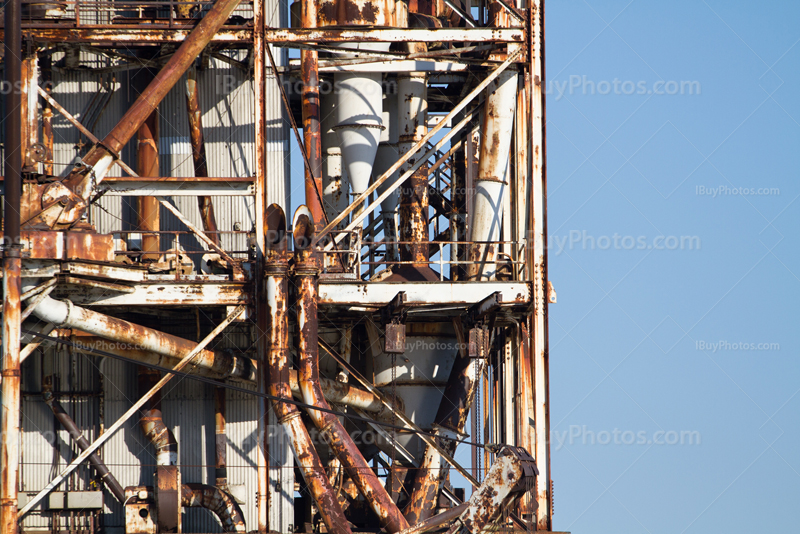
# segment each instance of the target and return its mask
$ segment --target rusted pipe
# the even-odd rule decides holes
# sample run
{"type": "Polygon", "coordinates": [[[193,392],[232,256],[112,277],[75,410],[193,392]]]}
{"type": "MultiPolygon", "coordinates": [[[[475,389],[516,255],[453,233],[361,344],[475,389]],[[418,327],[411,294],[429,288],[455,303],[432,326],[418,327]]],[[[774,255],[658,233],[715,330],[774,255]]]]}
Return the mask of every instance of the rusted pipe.
{"type": "MultiPolygon", "coordinates": [[[[450,456],[454,455],[458,442],[453,439],[465,433],[467,419],[475,394],[480,359],[469,357],[467,351],[461,350],[454,363],[434,421],[438,443],[450,456]]],[[[410,524],[416,524],[433,516],[437,507],[438,497],[449,467],[442,460],[442,455],[434,448],[427,445],[422,464],[416,471],[408,506],[406,508],[406,518],[410,524]]],[[[459,344],[463,346],[463,336],[459,336],[459,344]]],[[[458,330],[461,325],[455,325],[458,330]]]]}
{"type": "MultiPolygon", "coordinates": [[[[65,411],[62,406],[54,397],[51,391],[45,389],[43,392],[43,398],[52,411],[54,415],[59,422],[67,431],[71,437],[82,451],[86,450],[91,445],[82,434],[74,421],[65,411]]],[[[102,481],[106,486],[111,494],[120,502],[125,502],[125,495],[124,490],[117,480],[96,453],[92,453],[88,459],[102,481]]]]}
{"type": "MultiPolygon", "coordinates": [[[[130,348],[133,355],[141,355],[151,362],[152,356],[145,357],[143,353],[154,353],[168,358],[180,360],[186,353],[197,347],[197,343],[73,305],[71,301],[62,301],[47,297],[33,312],[38,318],[62,328],[74,328],[118,343],[106,343],[110,352],[114,353],[130,348]]],[[[203,349],[192,362],[192,367],[205,369],[219,376],[254,381],[254,370],[250,359],[230,356],[226,357],[222,353],[203,349]]]]}
{"type": "MultiPolygon", "coordinates": [[[[331,410],[320,389],[319,378],[318,329],[317,304],[319,270],[315,259],[308,253],[313,238],[313,222],[303,213],[294,222],[294,236],[296,257],[294,282],[297,289],[297,316],[299,336],[300,370],[300,385],[304,401],[309,404],[331,410]]],[[[330,447],[375,513],[384,529],[391,534],[407,528],[408,524],[391,498],[337,417],[330,413],[309,409],[310,416],[330,447]]]]}
{"type": "MultiPolygon", "coordinates": [[[[160,254],[160,235],[156,232],[160,231],[160,205],[157,199],[152,196],[137,197],[137,229],[142,232],[141,239],[142,260],[158,261],[160,254]]],[[[142,177],[160,177],[158,144],[159,140],[159,118],[158,111],[153,111],[137,131],[137,173],[142,177]]],[[[139,75],[146,76],[149,71],[144,68],[139,75]]]]}
{"type": "MultiPolygon", "coordinates": [[[[301,53],[301,73],[303,85],[302,92],[302,112],[304,143],[311,173],[307,168],[305,178],[305,201],[311,213],[316,230],[321,230],[325,225],[325,217],[319,194],[323,191],[322,178],[322,155],[318,57],[318,51],[305,49],[301,53]]],[[[318,9],[317,0],[302,0],[301,7],[302,28],[315,28],[317,24],[318,9]]]]}
{"type": "Polygon", "coordinates": [[[215,406],[215,472],[216,486],[222,488],[227,488],[227,457],[226,416],[226,389],[219,387],[214,388],[215,406]]]}
{"type": "MultiPolygon", "coordinates": [[[[176,466],[178,462],[178,444],[172,432],[164,423],[161,408],[161,392],[157,391],[141,409],[140,427],[146,438],[156,449],[156,464],[160,466],[176,466]]],[[[138,367],[138,380],[139,394],[143,395],[148,391],[160,380],[161,376],[159,371],[144,367],[138,367]]]]}
{"type": "MultiPolygon", "coordinates": [[[[400,261],[412,261],[415,267],[428,266],[428,188],[427,169],[423,164],[400,188],[399,221],[400,241],[411,243],[400,245],[400,261]]],[[[409,152],[425,136],[427,111],[427,80],[424,73],[410,73],[398,76],[398,95],[399,151],[401,155],[409,152]]],[[[410,169],[417,161],[414,157],[401,167],[401,173],[410,169]]]]}
{"type": "MultiPolygon", "coordinates": [[[[20,214],[23,155],[21,149],[22,122],[20,112],[23,94],[14,89],[5,96],[6,109],[5,124],[3,226],[3,303],[2,354],[0,396],[2,410],[0,416],[0,527],[2,534],[15,534],[18,530],[17,518],[20,445],[20,357],[21,303],[20,214]]],[[[22,69],[21,0],[10,0],[5,4],[4,41],[4,78],[11,88],[20,87],[22,69]]]]}
{"type": "MultiPolygon", "coordinates": [[[[193,363],[192,372],[202,376],[220,379],[231,378],[254,384],[258,366],[256,361],[222,351],[203,351],[197,358],[197,363],[193,363]]],[[[101,337],[82,337],[75,345],[75,351],[96,354],[94,351],[106,352],[134,362],[165,367],[173,367],[181,359],[174,356],[161,354],[147,350],[143,350],[130,342],[112,342],[101,337]]],[[[390,411],[377,396],[365,390],[350,384],[322,378],[321,385],[325,398],[331,403],[347,405],[364,411],[377,414],[378,419],[390,411]]],[[[297,397],[301,396],[297,371],[289,369],[289,382],[292,393],[297,397]]],[[[393,410],[404,411],[402,401],[398,398],[393,410]]],[[[176,338],[189,344],[193,342],[176,338]]]]}
{"type": "MultiPolygon", "coordinates": [[[[279,399],[291,399],[292,394],[289,384],[288,309],[288,279],[287,274],[288,264],[285,252],[285,237],[278,237],[269,252],[265,269],[264,294],[266,300],[265,335],[269,337],[268,364],[264,370],[268,381],[270,394],[279,399]]],[[[273,400],[274,413],[286,431],[310,494],[316,504],[324,523],[331,534],[352,534],[349,525],[340,506],[307,430],[301,419],[301,414],[297,407],[291,404],[273,400]]]]}
{"type": "MultiPolygon", "coordinates": [[[[193,67],[187,72],[186,91],[186,101],[195,177],[208,177],[208,172],[204,136],[202,125],[202,111],[200,107],[199,91],[197,80],[196,71],[193,67]]],[[[221,246],[212,200],[210,196],[198,196],[198,205],[204,232],[217,246],[221,246]]]]}
{"type": "MultiPolygon", "coordinates": [[[[244,516],[239,506],[230,494],[218,488],[203,484],[191,483],[181,485],[181,506],[186,507],[199,507],[206,508],[217,516],[221,523],[224,532],[246,532],[246,526],[244,516]]],[[[146,499],[153,499],[155,495],[152,487],[146,486],[133,486],[125,488],[128,494],[139,496],[144,495],[146,499]]]]}
{"type": "Polygon", "coordinates": [[[219,519],[225,532],[246,532],[245,520],[241,509],[232,496],[221,488],[202,484],[191,483],[182,485],[181,492],[181,504],[185,507],[201,507],[212,511],[219,519]]]}
{"type": "MultiPolygon", "coordinates": [[[[72,204],[85,204],[92,194],[92,185],[103,181],[110,166],[125,145],[168,93],[228,19],[241,0],[217,0],[213,6],[198,23],[148,86],[100,144],[96,144],[83,159],[82,164],[73,169],[63,183],[73,192],[68,201],[72,204]]],[[[62,225],[74,223],[83,211],[78,209],[74,220],[61,221],[62,225]]]]}

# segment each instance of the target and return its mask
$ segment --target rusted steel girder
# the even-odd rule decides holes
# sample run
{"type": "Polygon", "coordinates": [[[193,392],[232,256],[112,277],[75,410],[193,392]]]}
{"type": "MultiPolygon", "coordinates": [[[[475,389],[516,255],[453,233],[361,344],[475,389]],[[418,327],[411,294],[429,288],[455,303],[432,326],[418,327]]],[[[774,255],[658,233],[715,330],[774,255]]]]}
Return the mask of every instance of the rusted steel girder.
{"type": "MultiPolygon", "coordinates": [[[[427,42],[431,43],[448,42],[499,43],[523,43],[525,39],[525,30],[521,28],[496,28],[492,27],[466,28],[404,28],[349,28],[345,29],[301,28],[268,28],[264,33],[264,42],[277,44],[318,42],[322,43],[397,42],[427,42]]],[[[25,28],[25,37],[36,42],[90,42],[97,46],[118,47],[122,45],[140,45],[144,42],[153,44],[185,42],[192,29],[147,28],[115,25],[115,28],[55,28],[49,27],[25,28]]],[[[244,46],[253,42],[253,29],[229,26],[216,33],[211,40],[216,43],[244,46]]]]}
{"type": "MultiPolygon", "coordinates": [[[[268,364],[263,371],[267,374],[270,394],[279,399],[291,399],[292,395],[289,383],[288,309],[288,279],[287,274],[288,264],[285,252],[285,243],[280,243],[285,237],[278,237],[273,250],[269,250],[265,268],[264,295],[266,302],[266,310],[263,336],[269,337],[268,364]]],[[[295,454],[296,459],[312,497],[330,534],[352,534],[349,525],[340,506],[307,430],[301,419],[301,414],[297,407],[288,403],[273,399],[273,406],[277,418],[284,427],[295,454]]]]}
{"type": "Polygon", "coordinates": [[[70,215],[59,217],[57,223],[61,225],[69,225],[79,220],[93,191],[94,186],[103,180],[111,164],[119,157],[119,153],[193,62],[227,20],[241,0],[218,0],[191,32],[161,70],[111,131],[106,136],[100,144],[96,144],[83,159],[81,163],[73,169],[63,183],[70,191],[68,197],[61,200],[66,204],[64,211],[70,215]]]}
{"type": "MultiPolygon", "coordinates": [[[[317,297],[319,269],[315,258],[311,257],[309,249],[313,239],[312,221],[305,215],[300,215],[294,222],[295,254],[295,284],[297,288],[297,314],[299,337],[300,369],[300,386],[305,403],[331,410],[321,391],[319,371],[317,297]]],[[[330,413],[310,409],[308,413],[349,476],[364,496],[386,531],[392,534],[408,528],[408,524],[338,418],[330,413]]]]}
{"type": "MultiPolygon", "coordinates": [[[[18,531],[17,518],[20,445],[20,363],[21,303],[20,214],[23,156],[21,148],[22,125],[20,112],[22,95],[20,91],[12,90],[5,97],[6,108],[5,125],[3,222],[4,226],[3,247],[3,302],[2,351],[0,398],[2,409],[0,416],[0,527],[2,534],[14,534],[18,531]]],[[[19,87],[22,71],[21,0],[10,0],[5,4],[4,67],[4,78],[11,88],[19,87]]]]}
{"type": "MultiPolygon", "coordinates": [[[[196,73],[196,69],[190,69],[187,74],[186,91],[186,101],[195,177],[208,177],[208,172],[205,145],[202,124],[202,111],[200,107],[199,92],[196,73]]],[[[215,217],[213,204],[210,196],[198,196],[198,204],[204,231],[213,242],[219,247],[221,244],[215,217]]]]}
{"type": "Polygon", "coordinates": [[[461,532],[476,534],[482,532],[500,517],[501,512],[522,494],[534,489],[538,472],[535,462],[528,452],[523,449],[516,447],[506,446],[499,453],[495,462],[490,469],[483,483],[472,495],[468,501],[466,510],[460,515],[458,520],[448,529],[447,534],[455,534],[461,532]]]}
{"type": "MultiPolygon", "coordinates": [[[[468,351],[460,350],[452,369],[434,421],[434,427],[437,431],[439,444],[450,456],[454,455],[458,442],[447,437],[457,437],[465,433],[467,419],[475,394],[481,360],[469,357],[468,351]]],[[[406,508],[406,518],[410,524],[416,524],[433,516],[437,506],[439,494],[448,470],[438,450],[427,446],[422,464],[415,474],[409,503],[406,508]]],[[[465,338],[460,320],[455,326],[459,341],[459,346],[465,346],[465,338]]]]}
{"type": "MultiPolygon", "coordinates": [[[[67,431],[71,437],[82,451],[86,450],[91,444],[84,437],[74,421],[65,411],[62,406],[54,397],[50,389],[44,389],[43,393],[43,397],[46,403],[51,409],[55,417],[67,431]]],[[[88,458],[90,463],[110,492],[119,502],[124,503],[125,499],[124,490],[117,480],[110,472],[105,464],[96,453],[92,453],[88,458]]]]}
{"type": "MultiPolygon", "coordinates": [[[[305,180],[305,202],[312,215],[315,228],[318,232],[324,227],[325,215],[320,196],[323,187],[322,182],[322,150],[319,84],[318,54],[316,50],[303,49],[301,53],[301,73],[303,85],[302,92],[302,113],[304,141],[309,167],[306,171],[305,180]]],[[[302,0],[301,7],[302,28],[315,28],[317,24],[318,8],[316,0],[302,0]]]]}

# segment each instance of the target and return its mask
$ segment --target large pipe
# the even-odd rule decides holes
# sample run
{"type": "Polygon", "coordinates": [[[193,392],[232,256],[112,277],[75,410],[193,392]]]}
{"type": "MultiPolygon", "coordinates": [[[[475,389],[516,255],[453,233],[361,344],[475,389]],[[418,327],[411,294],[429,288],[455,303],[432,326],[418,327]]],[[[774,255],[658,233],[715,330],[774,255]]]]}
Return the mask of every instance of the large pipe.
{"type": "Polygon", "coordinates": [[[185,507],[201,507],[212,511],[219,519],[225,532],[246,532],[246,526],[244,516],[241,509],[232,496],[221,488],[202,484],[191,483],[182,485],[181,492],[181,505],[185,507]]]}
{"type": "Polygon", "coordinates": [[[502,72],[487,90],[488,94],[484,107],[484,119],[481,134],[480,156],[477,177],[474,184],[474,201],[470,218],[469,241],[474,243],[469,252],[468,278],[472,280],[493,280],[497,271],[495,263],[496,245],[485,242],[499,242],[503,211],[503,197],[508,184],[507,173],[517,96],[517,73],[513,70],[509,69],[502,72]]]}
{"type": "MultiPolygon", "coordinates": [[[[6,110],[5,125],[3,222],[4,226],[3,288],[2,364],[0,364],[2,413],[0,413],[0,526],[3,534],[16,534],[18,529],[17,520],[20,443],[20,357],[21,303],[20,214],[23,155],[21,151],[22,123],[20,113],[23,94],[13,89],[5,95],[6,110]]],[[[4,44],[5,80],[11,88],[20,88],[22,47],[21,24],[21,0],[10,0],[5,3],[4,44]]]]}
{"type": "MultiPolygon", "coordinates": [[[[265,270],[264,291],[266,301],[265,334],[269,338],[268,363],[264,371],[267,375],[270,394],[279,399],[291,399],[292,394],[289,386],[288,307],[288,280],[287,275],[288,263],[285,255],[279,250],[270,252],[265,270]]],[[[276,416],[285,429],[308,489],[330,534],[352,534],[349,525],[340,506],[307,430],[301,419],[301,414],[297,407],[291,404],[274,400],[273,405],[276,416]]]]}
{"type": "MultiPolygon", "coordinates": [[[[156,451],[156,465],[161,466],[178,466],[178,444],[172,432],[164,423],[161,408],[161,392],[157,391],[141,409],[141,418],[139,422],[140,427],[145,436],[154,447],[156,451]]],[[[153,387],[161,378],[160,372],[146,367],[139,367],[138,374],[139,395],[143,395],[153,387]]]]}
{"type": "MultiPolygon", "coordinates": [[[[114,353],[122,349],[131,348],[133,354],[152,353],[179,360],[195,347],[197,343],[138,325],[73,305],[71,301],[61,301],[47,296],[33,312],[38,318],[63,328],[74,328],[118,343],[110,345],[108,352],[114,353]]],[[[250,359],[234,357],[221,357],[222,353],[203,349],[192,362],[192,367],[205,369],[219,376],[228,377],[243,380],[254,380],[254,371],[250,359]]],[[[152,360],[152,356],[141,358],[148,363],[152,360]]],[[[161,362],[161,358],[156,359],[161,362]]]]}
{"type": "MultiPolygon", "coordinates": [[[[142,232],[141,239],[142,260],[158,261],[160,255],[160,235],[156,232],[160,231],[160,204],[155,196],[142,196],[137,198],[137,229],[142,232]]],[[[142,177],[160,177],[158,145],[159,141],[159,112],[153,111],[137,131],[137,173],[142,177]]],[[[149,70],[143,69],[138,76],[146,76],[149,70]]]]}
{"type": "MultiPolygon", "coordinates": [[[[65,411],[62,406],[53,396],[52,391],[44,390],[43,395],[44,400],[51,409],[54,415],[59,422],[67,431],[71,437],[82,451],[88,449],[90,444],[82,434],[74,421],[65,411]]],[[[88,459],[100,478],[114,497],[120,502],[125,502],[125,494],[124,490],[117,480],[96,453],[92,453],[88,459]]]]}
{"type": "MultiPolygon", "coordinates": [[[[85,203],[93,193],[92,184],[101,182],[105,177],[109,168],[125,145],[168,93],[228,19],[241,0],[217,0],[211,9],[206,13],[153,80],[119,121],[100,143],[95,145],[83,159],[82,165],[72,170],[64,183],[76,195],[70,199],[76,203],[81,200],[85,203]]],[[[76,221],[63,221],[65,225],[76,221]]],[[[75,216],[80,217],[79,209],[75,216]]]]}
{"type": "MultiPolygon", "coordinates": [[[[450,456],[454,455],[458,442],[453,439],[464,435],[468,416],[475,395],[480,359],[470,358],[467,351],[459,351],[446,385],[434,422],[439,444],[450,456]]],[[[439,495],[449,469],[438,450],[428,445],[421,466],[416,471],[408,506],[406,508],[406,518],[410,524],[416,524],[433,516],[436,509],[439,495]]]]}
{"type": "MultiPolygon", "coordinates": [[[[301,72],[303,85],[302,92],[302,114],[305,148],[311,172],[307,168],[305,175],[305,202],[311,212],[315,226],[320,230],[324,227],[325,216],[320,197],[322,190],[322,171],[321,130],[318,55],[316,50],[302,49],[301,54],[301,72]]],[[[315,28],[317,24],[318,11],[317,0],[302,0],[301,6],[302,28],[315,28]]]]}
{"type": "MultiPolygon", "coordinates": [[[[416,267],[428,266],[428,188],[427,169],[423,164],[400,189],[399,227],[400,241],[408,242],[400,246],[400,260],[413,262],[416,267]]],[[[408,153],[426,134],[427,99],[427,81],[425,73],[409,73],[398,76],[398,91],[399,151],[400,155],[408,153]]],[[[406,173],[416,162],[416,158],[410,158],[399,170],[406,173]]]]}
{"type": "MultiPolygon", "coordinates": [[[[297,316],[299,335],[300,373],[300,385],[304,401],[309,404],[330,410],[321,390],[319,380],[318,327],[317,307],[318,287],[318,266],[309,249],[314,235],[313,224],[308,216],[302,213],[294,220],[295,260],[295,285],[297,289],[297,316]]],[[[386,531],[392,534],[407,528],[408,524],[338,418],[330,413],[309,409],[309,415],[348,474],[364,496],[386,531]]]]}
{"type": "MultiPolygon", "coordinates": [[[[161,410],[161,393],[159,389],[141,408],[140,428],[147,439],[154,446],[156,453],[155,493],[158,525],[161,530],[166,532],[181,531],[181,501],[180,497],[181,481],[181,474],[178,468],[178,445],[173,433],[164,423],[161,410]]],[[[139,393],[142,397],[155,386],[161,378],[161,372],[140,366],[138,375],[139,381],[139,393]]]]}

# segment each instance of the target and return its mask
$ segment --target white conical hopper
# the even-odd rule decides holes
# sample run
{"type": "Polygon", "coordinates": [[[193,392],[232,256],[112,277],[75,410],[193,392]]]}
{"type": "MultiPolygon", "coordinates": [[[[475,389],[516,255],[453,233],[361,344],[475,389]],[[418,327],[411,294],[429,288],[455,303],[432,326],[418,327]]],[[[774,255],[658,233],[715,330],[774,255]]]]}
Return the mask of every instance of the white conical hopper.
{"type": "Polygon", "coordinates": [[[338,100],[336,108],[337,122],[335,129],[339,138],[344,169],[349,179],[353,195],[361,194],[367,189],[383,127],[381,118],[382,106],[382,98],[381,73],[354,74],[350,73],[337,73],[334,77],[334,85],[338,100]]]}

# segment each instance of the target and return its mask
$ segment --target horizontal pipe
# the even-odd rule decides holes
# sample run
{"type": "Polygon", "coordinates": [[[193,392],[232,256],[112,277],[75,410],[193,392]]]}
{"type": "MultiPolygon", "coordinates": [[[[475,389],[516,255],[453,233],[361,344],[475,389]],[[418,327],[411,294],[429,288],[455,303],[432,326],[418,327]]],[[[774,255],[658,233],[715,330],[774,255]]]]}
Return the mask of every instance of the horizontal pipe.
{"type": "MultiPolygon", "coordinates": [[[[232,378],[255,384],[255,373],[258,367],[257,361],[220,351],[203,351],[193,366],[193,372],[199,375],[219,379],[232,378]],[[242,369],[252,369],[251,373],[245,373],[242,369]]],[[[142,350],[128,343],[113,343],[102,337],[79,337],[74,347],[77,351],[94,354],[98,351],[107,352],[135,362],[164,367],[174,367],[179,358],[165,355],[152,351],[142,350]],[[81,347],[92,350],[81,350],[81,347]]],[[[380,413],[390,410],[384,406],[380,398],[369,392],[350,384],[322,378],[320,382],[326,400],[332,403],[345,405],[372,413],[380,413]]],[[[297,371],[289,370],[289,382],[292,393],[299,398],[301,394],[297,371]]],[[[397,410],[404,411],[399,398],[395,405],[397,410]]]]}

